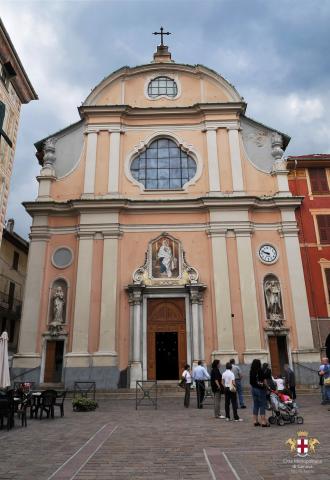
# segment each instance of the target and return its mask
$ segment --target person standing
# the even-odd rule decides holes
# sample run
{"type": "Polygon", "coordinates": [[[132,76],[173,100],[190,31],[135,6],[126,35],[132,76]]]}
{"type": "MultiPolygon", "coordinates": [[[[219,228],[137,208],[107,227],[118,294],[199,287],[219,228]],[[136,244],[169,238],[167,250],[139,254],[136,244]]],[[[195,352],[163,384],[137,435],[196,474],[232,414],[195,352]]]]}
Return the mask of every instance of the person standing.
{"type": "Polygon", "coordinates": [[[235,382],[238,396],[240,408],[244,409],[246,408],[243,396],[242,385],[242,376],[241,371],[239,366],[235,364],[235,359],[231,359],[230,362],[232,365],[232,371],[234,374],[235,378],[235,382]]]}
{"type": "Polygon", "coordinates": [[[266,396],[267,390],[265,377],[261,365],[261,361],[258,359],[254,359],[252,362],[250,372],[250,383],[252,392],[253,402],[253,408],[254,426],[270,427],[270,425],[266,421],[265,415],[266,403],[266,396]],[[258,414],[260,414],[261,424],[259,423],[258,418],[258,414]]]}
{"type": "Polygon", "coordinates": [[[223,387],[222,384],[222,376],[220,370],[220,361],[217,359],[215,359],[212,364],[211,377],[211,387],[214,397],[214,414],[216,418],[224,419],[226,416],[221,415],[220,411],[221,395],[223,387]]]}
{"type": "Polygon", "coordinates": [[[322,360],[323,364],[320,366],[319,375],[323,377],[324,393],[324,395],[326,403],[330,403],[330,370],[329,359],[325,356],[322,360]]]}
{"type": "Polygon", "coordinates": [[[295,389],[296,385],[295,378],[295,374],[288,364],[284,364],[284,378],[285,388],[289,393],[292,399],[295,400],[296,398],[296,391],[295,389]]]}
{"type": "Polygon", "coordinates": [[[229,361],[226,365],[226,369],[222,376],[222,383],[224,387],[225,391],[225,405],[226,421],[230,421],[230,402],[233,410],[234,421],[243,421],[239,417],[237,411],[237,397],[234,372],[233,374],[232,369],[232,365],[229,361]]]}
{"type": "Polygon", "coordinates": [[[321,404],[323,405],[327,404],[327,400],[325,391],[324,382],[324,377],[323,373],[324,365],[326,365],[328,361],[329,360],[325,357],[326,358],[322,358],[322,364],[320,365],[318,373],[319,377],[319,383],[321,390],[321,399],[322,397],[321,404]]]}
{"type": "Polygon", "coordinates": [[[182,377],[185,381],[185,392],[184,403],[184,407],[188,408],[190,403],[190,392],[192,380],[192,378],[189,364],[187,364],[184,366],[184,370],[182,374],[182,377]]]}
{"type": "Polygon", "coordinates": [[[205,380],[209,380],[210,376],[207,371],[203,365],[203,363],[200,359],[198,362],[198,366],[194,368],[192,376],[195,381],[196,385],[197,403],[197,408],[202,410],[203,406],[203,402],[205,395],[205,380]]]}

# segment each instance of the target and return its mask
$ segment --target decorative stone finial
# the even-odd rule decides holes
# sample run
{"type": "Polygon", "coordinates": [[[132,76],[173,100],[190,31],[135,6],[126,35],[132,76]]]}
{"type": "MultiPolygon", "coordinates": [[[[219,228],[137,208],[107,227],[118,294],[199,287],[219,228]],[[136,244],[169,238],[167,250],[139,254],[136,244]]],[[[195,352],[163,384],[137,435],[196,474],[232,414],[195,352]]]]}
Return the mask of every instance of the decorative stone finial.
{"type": "Polygon", "coordinates": [[[50,138],[45,141],[44,148],[44,158],[43,156],[44,163],[44,167],[48,166],[52,167],[54,164],[56,160],[55,149],[55,145],[56,141],[54,138],[50,138]]]}
{"type": "Polygon", "coordinates": [[[272,137],[272,156],[273,156],[275,160],[273,168],[273,171],[279,171],[286,170],[286,161],[283,155],[284,152],[282,148],[283,144],[283,140],[281,135],[277,132],[273,132],[272,137]]]}

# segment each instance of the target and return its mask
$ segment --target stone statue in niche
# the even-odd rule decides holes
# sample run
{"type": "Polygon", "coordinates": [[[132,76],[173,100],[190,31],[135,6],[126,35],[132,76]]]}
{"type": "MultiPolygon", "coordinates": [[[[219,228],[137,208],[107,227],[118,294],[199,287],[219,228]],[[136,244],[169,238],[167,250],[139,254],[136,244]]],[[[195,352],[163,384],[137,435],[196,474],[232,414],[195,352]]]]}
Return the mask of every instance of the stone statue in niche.
{"type": "Polygon", "coordinates": [[[283,316],[281,289],[280,283],[276,277],[272,277],[265,280],[264,284],[264,288],[265,298],[266,304],[267,318],[271,319],[278,318],[282,318],[283,316]]]}
{"type": "Polygon", "coordinates": [[[57,286],[53,297],[53,322],[56,323],[63,323],[65,322],[64,313],[64,307],[65,303],[64,292],[61,286],[57,286]]]}

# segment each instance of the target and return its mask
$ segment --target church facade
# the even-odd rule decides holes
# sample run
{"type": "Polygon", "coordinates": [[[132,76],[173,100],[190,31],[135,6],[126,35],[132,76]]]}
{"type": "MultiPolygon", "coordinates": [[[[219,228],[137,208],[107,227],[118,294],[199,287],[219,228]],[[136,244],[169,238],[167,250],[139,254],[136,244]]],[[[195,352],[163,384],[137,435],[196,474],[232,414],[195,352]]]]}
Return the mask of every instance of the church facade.
{"type": "Polygon", "coordinates": [[[94,380],[98,389],[134,386],[137,379],[177,380],[185,363],[193,364],[202,359],[208,365],[216,357],[223,363],[233,357],[246,370],[254,358],[270,362],[275,373],[280,373],[284,363],[312,365],[319,361],[319,354],[314,348],[295,215],[302,199],[291,194],[288,185],[288,173],[283,153],[289,141],[288,136],[245,116],[246,104],[233,86],[217,73],[202,65],[174,64],[166,46],[159,46],[151,64],[131,68],[124,67],[108,76],[93,90],[79,109],[80,121],[36,143],[37,156],[41,165],[38,198],[24,205],[33,219],[27,278],[18,353],[14,358],[13,368],[16,374],[25,374],[39,383],[62,382],[69,388],[75,381],[94,380]]]}

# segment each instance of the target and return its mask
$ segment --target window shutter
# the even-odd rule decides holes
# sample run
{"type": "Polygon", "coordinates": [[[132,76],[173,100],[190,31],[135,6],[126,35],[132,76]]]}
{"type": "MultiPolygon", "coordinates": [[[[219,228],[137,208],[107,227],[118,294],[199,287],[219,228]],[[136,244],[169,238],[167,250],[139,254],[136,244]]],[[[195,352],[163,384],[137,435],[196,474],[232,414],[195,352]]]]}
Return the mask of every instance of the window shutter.
{"type": "Polygon", "coordinates": [[[326,169],[324,168],[313,168],[309,169],[309,174],[311,185],[311,189],[313,193],[325,193],[329,192],[328,182],[327,180],[326,169]]]}
{"type": "Polygon", "coordinates": [[[328,298],[330,301],[330,269],[328,268],[326,268],[325,271],[326,280],[328,293],[328,298]]]}
{"type": "Polygon", "coordinates": [[[320,242],[323,243],[330,243],[330,215],[318,215],[317,218],[318,227],[319,231],[320,242]]]}

